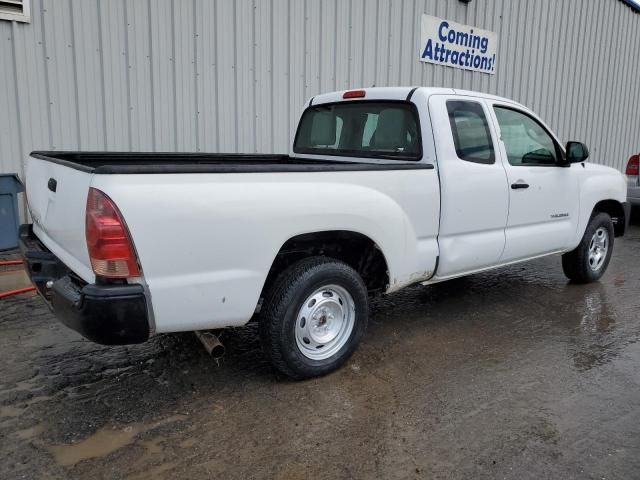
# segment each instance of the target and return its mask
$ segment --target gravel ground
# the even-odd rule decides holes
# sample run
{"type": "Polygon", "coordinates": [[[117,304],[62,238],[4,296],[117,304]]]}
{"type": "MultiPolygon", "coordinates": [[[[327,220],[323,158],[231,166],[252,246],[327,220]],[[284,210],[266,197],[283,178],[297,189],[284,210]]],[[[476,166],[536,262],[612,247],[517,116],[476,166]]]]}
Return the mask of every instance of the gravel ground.
{"type": "Polygon", "coordinates": [[[616,240],[614,258],[601,282],[584,286],[567,284],[558,256],[428,287],[417,286],[373,302],[370,326],[361,348],[342,370],[326,377],[297,383],[276,377],[260,351],[255,325],[223,333],[228,355],[218,364],[208,357],[193,334],[161,335],[142,345],[113,348],[92,344],[58,323],[39,298],[29,293],[0,301],[0,478],[226,478],[332,478],[599,478],[639,478],[640,464],[640,227],[635,225],[626,237],[616,240]]]}

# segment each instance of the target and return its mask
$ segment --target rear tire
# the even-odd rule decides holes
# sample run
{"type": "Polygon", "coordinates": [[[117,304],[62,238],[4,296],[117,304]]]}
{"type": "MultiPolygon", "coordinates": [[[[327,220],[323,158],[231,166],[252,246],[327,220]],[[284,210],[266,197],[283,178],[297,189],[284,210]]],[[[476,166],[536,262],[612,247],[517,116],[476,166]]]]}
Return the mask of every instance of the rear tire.
{"type": "Polygon", "coordinates": [[[291,266],[280,275],[264,299],[259,327],[262,344],[266,355],[277,370],[289,377],[298,380],[327,374],[339,368],[355,351],[366,329],[368,317],[368,302],[366,286],[358,273],[348,265],[340,261],[323,257],[313,257],[301,261],[291,266]]]}
{"type": "Polygon", "coordinates": [[[612,254],[614,242],[614,230],[611,218],[607,213],[598,213],[593,215],[586,229],[580,244],[572,251],[562,256],[562,265],[565,275],[571,280],[577,283],[587,283],[594,282],[600,279],[606,270],[612,254]]]}

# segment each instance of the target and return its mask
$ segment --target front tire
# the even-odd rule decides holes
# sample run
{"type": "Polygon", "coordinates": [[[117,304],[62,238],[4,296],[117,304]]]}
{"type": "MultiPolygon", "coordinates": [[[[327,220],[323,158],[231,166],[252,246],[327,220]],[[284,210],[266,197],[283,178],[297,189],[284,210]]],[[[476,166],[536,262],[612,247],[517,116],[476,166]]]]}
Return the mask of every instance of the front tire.
{"type": "Polygon", "coordinates": [[[563,255],[562,260],[563,271],[569,279],[577,283],[588,283],[598,281],[607,269],[612,254],[614,241],[614,230],[611,218],[607,213],[597,213],[591,219],[580,243],[574,250],[563,255]]]}
{"type": "Polygon", "coordinates": [[[366,286],[358,273],[348,265],[340,261],[323,257],[313,257],[301,261],[288,268],[279,276],[271,290],[266,295],[262,309],[259,330],[264,351],[276,369],[294,379],[303,379],[327,374],[339,368],[355,351],[366,329],[368,317],[368,302],[366,286]]]}

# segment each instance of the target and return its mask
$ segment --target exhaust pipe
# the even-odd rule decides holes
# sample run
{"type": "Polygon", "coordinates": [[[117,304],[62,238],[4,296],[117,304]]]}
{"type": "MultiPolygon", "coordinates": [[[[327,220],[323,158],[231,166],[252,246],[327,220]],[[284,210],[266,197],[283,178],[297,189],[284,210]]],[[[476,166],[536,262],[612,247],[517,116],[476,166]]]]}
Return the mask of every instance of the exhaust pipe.
{"type": "Polygon", "coordinates": [[[224,355],[225,351],[225,347],[224,346],[216,335],[210,331],[194,331],[195,334],[201,342],[211,357],[217,360],[221,359],[224,355]]]}

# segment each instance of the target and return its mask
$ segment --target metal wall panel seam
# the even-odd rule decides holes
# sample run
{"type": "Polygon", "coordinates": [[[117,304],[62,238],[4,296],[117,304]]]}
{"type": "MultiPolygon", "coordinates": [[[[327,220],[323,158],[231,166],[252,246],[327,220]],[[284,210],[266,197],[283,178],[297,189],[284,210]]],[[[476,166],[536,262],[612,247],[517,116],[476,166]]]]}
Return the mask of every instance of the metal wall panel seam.
{"type": "MultiPolygon", "coordinates": [[[[51,104],[51,92],[49,68],[46,34],[45,19],[45,12],[43,4],[44,0],[41,0],[41,9],[40,7],[41,19],[42,41],[43,62],[45,69],[45,86],[46,94],[47,124],[49,139],[49,144],[50,148],[55,149],[55,146],[53,142],[52,119],[51,104]]],[[[106,139],[106,127],[104,134],[106,139]]]]}
{"type": "MultiPolygon", "coordinates": [[[[599,72],[595,72],[594,74],[590,75],[587,83],[586,94],[587,98],[592,101],[587,102],[586,110],[583,112],[587,119],[593,118],[596,107],[596,102],[591,99],[593,99],[598,88],[598,80],[599,72]]],[[[595,122],[589,122],[585,132],[585,140],[593,138],[595,122]]],[[[594,52],[594,62],[597,66],[600,63],[602,50],[601,48],[596,48],[594,52]]],[[[593,38],[598,38],[602,27],[602,22],[596,22],[595,37],[593,38]]],[[[596,18],[603,18],[601,10],[602,3],[598,2],[597,4],[598,8],[596,18]]]]}
{"type": "Polygon", "coordinates": [[[170,21],[171,43],[171,67],[172,85],[171,100],[173,103],[173,134],[174,150],[178,150],[178,126],[177,119],[178,115],[177,104],[177,87],[176,44],[175,13],[175,0],[170,0],[170,7],[171,16],[170,21]]]}
{"type": "MultiPolygon", "coordinates": [[[[615,90],[618,84],[619,75],[616,75],[611,79],[613,83],[610,89],[606,90],[611,93],[608,104],[608,109],[605,121],[602,123],[606,133],[603,137],[603,139],[607,139],[611,138],[610,134],[612,126],[612,116],[615,108],[617,108],[618,92],[615,90]]],[[[619,52],[620,50],[621,39],[618,35],[615,44],[614,51],[619,52]]],[[[612,68],[615,68],[616,59],[612,54],[611,59],[614,65],[610,64],[609,72],[613,71],[612,68]]],[[[601,152],[602,157],[606,156],[606,152],[601,152]]],[[[616,6],[621,4],[616,3],[616,6]]]]}
{"type": "MultiPolygon", "coordinates": [[[[12,60],[14,83],[15,90],[14,99],[17,121],[16,123],[17,127],[18,154],[20,159],[24,158],[23,134],[23,130],[21,112],[19,101],[21,97],[20,92],[20,87],[17,74],[18,70],[17,65],[16,44],[15,40],[17,27],[17,22],[13,21],[11,23],[12,30],[11,41],[12,60]]],[[[24,166],[22,162],[20,162],[20,172],[24,179],[24,166]]]]}
{"type": "Polygon", "coordinates": [[[72,62],[74,90],[75,102],[75,111],[77,134],[77,143],[79,148],[82,149],[83,141],[80,124],[80,107],[79,96],[78,75],[76,39],[75,36],[75,25],[71,0],[66,3],[68,4],[70,23],[71,36],[72,62]]]}

